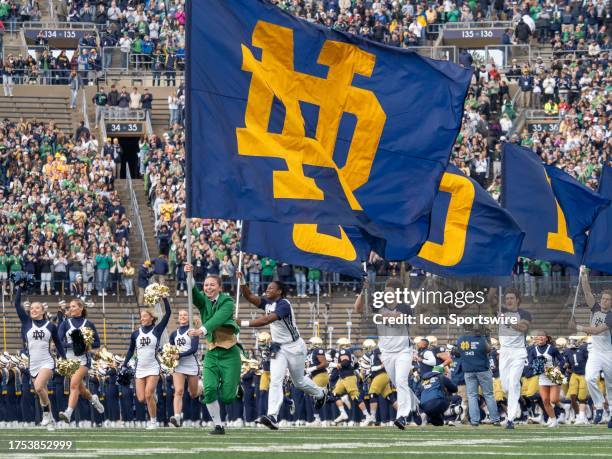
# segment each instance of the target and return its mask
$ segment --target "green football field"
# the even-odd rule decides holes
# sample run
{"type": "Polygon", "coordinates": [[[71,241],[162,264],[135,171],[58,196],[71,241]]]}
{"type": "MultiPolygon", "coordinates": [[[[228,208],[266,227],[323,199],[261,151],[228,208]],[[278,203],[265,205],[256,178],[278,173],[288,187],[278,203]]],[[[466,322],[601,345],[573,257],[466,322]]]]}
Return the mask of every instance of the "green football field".
{"type": "Polygon", "coordinates": [[[190,458],[197,457],[234,459],[260,457],[296,459],[318,457],[340,458],[395,457],[406,455],[423,458],[476,457],[546,457],[550,458],[569,457],[612,457],[612,430],[604,426],[563,427],[553,430],[537,426],[519,426],[513,431],[485,426],[475,428],[467,426],[434,428],[410,428],[403,432],[393,428],[287,428],[276,432],[260,429],[228,429],[226,436],[209,436],[206,429],[160,429],[153,431],[138,429],[92,429],[47,431],[40,429],[4,430],[0,432],[0,457],[19,457],[26,458],[45,457],[84,458],[111,457],[115,458],[149,456],[190,458]],[[58,438],[76,440],[76,452],[60,452],[7,451],[8,440],[50,440],[58,438]]]}

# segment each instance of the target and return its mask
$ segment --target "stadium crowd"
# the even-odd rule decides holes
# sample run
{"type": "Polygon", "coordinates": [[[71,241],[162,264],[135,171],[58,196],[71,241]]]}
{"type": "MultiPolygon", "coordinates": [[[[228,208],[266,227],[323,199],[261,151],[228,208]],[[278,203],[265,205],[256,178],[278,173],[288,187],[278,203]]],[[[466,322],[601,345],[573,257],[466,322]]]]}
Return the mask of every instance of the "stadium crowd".
{"type": "Polygon", "coordinates": [[[115,294],[121,285],[128,295],[133,295],[132,280],[135,271],[130,267],[128,241],[131,224],[114,188],[114,164],[111,156],[97,153],[97,138],[82,124],[73,135],[66,134],[52,124],[41,123],[35,120],[14,122],[5,119],[0,124],[0,183],[3,199],[0,221],[0,276],[3,292],[8,293],[7,280],[11,274],[26,273],[35,277],[36,285],[30,287],[31,293],[36,289],[42,294],[88,296],[94,292],[115,294]]]}
{"type": "MultiPolygon", "coordinates": [[[[601,43],[599,51],[584,54],[574,53],[555,58],[549,68],[540,58],[531,65],[519,66],[515,60],[508,69],[498,68],[493,62],[473,64],[474,74],[465,104],[464,122],[453,151],[453,162],[467,175],[471,176],[498,200],[500,192],[501,160],[501,141],[518,142],[533,149],[547,162],[565,169],[596,190],[598,173],[609,156],[609,128],[607,123],[606,88],[609,84],[607,40],[597,34],[593,37],[601,43]],[[547,114],[562,117],[558,132],[524,132],[519,136],[514,130],[518,105],[546,110],[547,114]],[[518,84],[518,96],[512,101],[510,89],[513,84],[518,84]]],[[[155,213],[159,247],[169,258],[169,276],[178,280],[177,290],[184,291],[184,275],[180,267],[184,254],[184,192],[181,183],[183,177],[184,149],[182,142],[182,93],[180,88],[175,99],[170,100],[172,128],[160,138],[143,139],[139,155],[151,205],[155,213]]],[[[401,34],[402,24],[410,25],[409,19],[417,20],[435,7],[422,8],[409,2],[326,2],[276,1],[281,8],[308,20],[387,42],[395,31],[401,34]]],[[[229,280],[237,268],[239,247],[238,230],[233,222],[203,221],[195,223],[194,234],[205,245],[193,248],[192,257],[198,262],[197,278],[202,278],[205,272],[219,273],[229,280]]],[[[257,290],[263,278],[270,275],[295,285],[294,293],[298,295],[317,293],[317,282],[329,280],[338,284],[340,276],[274,262],[271,271],[260,265],[263,260],[247,255],[243,269],[251,287],[257,290]]],[[[567,274],[563,267],[536,260],[519,259],[515,271],[515,279],[523,294],[533,297],[561,292],[561,275],[567,274]]],[[[500,5],[463,5],[462,9],[486,10],[488,14],[475,13],[474,18],[493,18],[520,20],[520,11],[517,6],[508,7],[502,1],[500,5]]],[[[368,265],[368,272],[386,275],[396,272],[398,266],[374,258],[368,265]]],[[[541,14],[545,16],[550,4],[527,11],[535,19],[541,14]]],[[[454,15],[437,14],[434,21],[430,13],[429,23],[454,19],[454,15]]],[[[567,23],[563,28],[569,41],[575,28],[567,23]]],[[[581,9],[571,11],[576,24],[581,17],[581,9]]],[[[443,10],[457,6],[445,3],[438,8],[443,10]]],[[[598,8],[597,24],[603,26],[598,8]]],[[[421,276],[422,272],[415,270],[411,274],[421,276]]],[[[516,41],[516,31],[511,40],[516,41]]]]}

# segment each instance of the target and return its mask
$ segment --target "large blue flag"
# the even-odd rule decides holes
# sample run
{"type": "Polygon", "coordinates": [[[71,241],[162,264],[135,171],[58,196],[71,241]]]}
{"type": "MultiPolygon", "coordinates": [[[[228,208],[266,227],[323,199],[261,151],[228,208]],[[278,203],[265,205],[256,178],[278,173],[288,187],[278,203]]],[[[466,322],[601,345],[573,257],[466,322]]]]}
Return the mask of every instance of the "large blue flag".
{"type": "Polygon", "coordinates": [[[518,255],[522,240],[524,235],[512,216],[495,201],[477,182],[466,176],[454,165],[449,165],[441,181],[439,192],[435,199],[430,221],[429,237],[416,257],[409,260],[412,265],[442,276],[488,278],[510,276],[518,255]]]}
{"type": "Polygon", "coordinates": [[[384,239],[397,235],[414,255],[428,236],[428,220],[439,183],[461,123],[464,99],[472,72],[448,62],[431,60],[404,49],[394,48],[303,21],[262,0],[209,0],[188,2],[187,53],[187,215],[191,217],[211,217],[273,222],[334,224],[359,226],[384,239]]]}
{"type": "Polygon", "coordinates": [[[335,225],[296,224],[261,222],[248,222],[243,223],[242,234],[242,249],[247,252],[270,257],[287,263],[319,269],[330,272],[337,272],[356,277],[364,276],[363,262],[369,254],[369,247],[361,235],[360,231],[353,227],[342,227],[335,225]]]}
{"type": "Polygon", "coordinates": [[[527,257],[561,264],[577,268],[581,263],[586,241],[586,233],[599,212],[608,205],[609,201],[581,184],[566,173],[553,166],[544,166],[538,156],[530,150],[513,144],[504,144],[502,162],[502,205],[509,211],[525,234],[520,254],[527,257]]]}
{"type": "MultiPolygon", "coordinates": [[[[583,263],[587,266],[607,273],[612,274],[612,205],[600,212],[589,232],[583,263]]],[[[605,165],[601,173],[598,193],[604,197],[612,200],[612,167],[605,165]]]]}

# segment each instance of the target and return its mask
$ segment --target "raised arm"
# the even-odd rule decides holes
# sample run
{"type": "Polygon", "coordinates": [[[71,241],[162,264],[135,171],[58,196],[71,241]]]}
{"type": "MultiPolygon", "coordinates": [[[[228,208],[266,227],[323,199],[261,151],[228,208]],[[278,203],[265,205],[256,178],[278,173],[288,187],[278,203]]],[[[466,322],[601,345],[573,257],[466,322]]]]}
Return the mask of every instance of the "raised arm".
{"type": "Polygon", "coordinates": [[[581,275],[581,284],[584,294],[587,305],[592,308],[596,302],[591,290],[590,283],[588,279],[588,275],[587,271],[584,266],[580,266],[581,275]]]}
{"type": "Polygon", "coordinates": [[[369,282],[367,278],[365,278],[363,282],[363,285],[362,290],[356,298],[353,308],[355,313],[361,314],[364,310],[365,304],[365,296],[367,295],[367,291],[369,286],[369,282]]]}
{"type": "Polygon", "coordinates": [[[21,288],[16,286],[15,306],[17,313],[17,314],[19,318],[22,323],[26,322],[29,318],[28,314],[23,307],[21,303],[21,288]]]}
{"type": "Polygon", "coordinates": [[[261,304],[261,298],[251,292],[249,287],[244,281],[244,277],[241,271],[237,271],[236,275],[240,282],[241,293],[247,301],[255,306],[259,307],[261,304]]]}
{"type": "Polygon", "coordinates": [[[167,298],[163,298],[164,308],[165,306],[165,311],[164,315],[158,324],[157,323],[154,329],[154,334],[161,336],[162,331],[167,327],[171,314],[171,309],[170,304],[167,298]]]}

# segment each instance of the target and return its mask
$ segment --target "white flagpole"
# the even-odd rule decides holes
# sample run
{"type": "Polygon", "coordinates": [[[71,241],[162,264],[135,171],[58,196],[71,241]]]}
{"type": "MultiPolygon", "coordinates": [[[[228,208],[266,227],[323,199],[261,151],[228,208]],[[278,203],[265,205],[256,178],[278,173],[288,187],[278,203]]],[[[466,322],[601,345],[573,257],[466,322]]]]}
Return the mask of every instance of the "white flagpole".
{"type": "MultiPolygon", "coordinates": [[[[193,328],[193,311],[192,290],[194,282],[193,279],[193,266],[191,271],[187,273],[187,293],[189,325],[190,328],[193,328]]],[[[192,263],[191,236],[190,225],[191,227],[191,218],[187,218],[186,221],[185,237],[186,237],[186,252],[187,257],[186,262],[191,265],[192,263]]]]}
{"type": "Polygon", "coordinates": [[[576,306],[577,306],[578,297],[581,286],[581,281],[583,272],[582,267],[582,265],[579,269],[579,272],[578,283],[577,283],[575,295],[572,308],[571,319],[574,319],[576,306]]]}
{"type": "MultiPolygon", "coordinates": [[[[241,283],[240,281],[240,277],[236,276],[237,278],[236,290],[235,311],[235,320],[237,320],[239,316],[239,311],[240,307],[239,303],[240,299],[240,287],[241,283]]],[[[237,272],[242,272],[243,256],[242,246],[239,252],[239,256],[238,263],[237,272]]],[[[242,242],[242,220],[237,220],[237,226],[239,226],[239,237],[240,245],[242,242]]]]}

